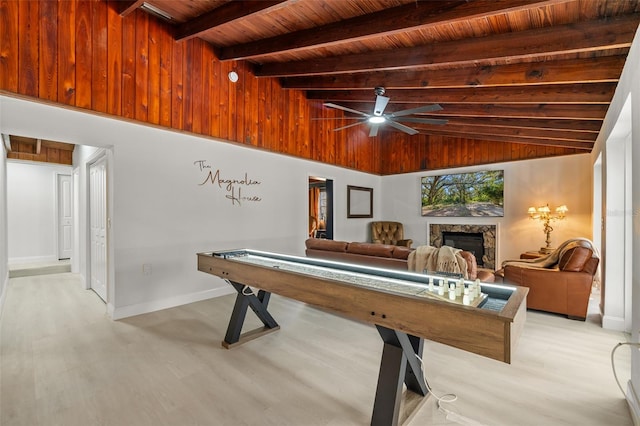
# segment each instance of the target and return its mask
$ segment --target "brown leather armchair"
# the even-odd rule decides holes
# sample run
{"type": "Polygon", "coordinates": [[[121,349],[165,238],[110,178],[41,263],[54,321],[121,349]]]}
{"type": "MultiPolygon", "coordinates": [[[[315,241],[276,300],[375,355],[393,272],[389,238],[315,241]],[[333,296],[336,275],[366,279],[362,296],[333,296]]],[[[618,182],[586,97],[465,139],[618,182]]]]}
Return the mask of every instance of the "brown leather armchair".
{"type": "Polygon", "coordinates": [[[404,232],[402,223],[390,221],[376,221],[371,223],[371,227],[372,243],[411,247],[412,239],[404,239],[404,232]]]}
{"type": "Polygon", "coordinates": [[[571,319],[585,320],[594,277],[598,268],[599,260],[592,245],[584,240],[572,240],[566,242],[553,253],[542,258],[529,261],[504,261],[502,270],[495,273],[503,276],[503,282],[529,288],[527,299],[527,308],[567,315],[571,319]]]}

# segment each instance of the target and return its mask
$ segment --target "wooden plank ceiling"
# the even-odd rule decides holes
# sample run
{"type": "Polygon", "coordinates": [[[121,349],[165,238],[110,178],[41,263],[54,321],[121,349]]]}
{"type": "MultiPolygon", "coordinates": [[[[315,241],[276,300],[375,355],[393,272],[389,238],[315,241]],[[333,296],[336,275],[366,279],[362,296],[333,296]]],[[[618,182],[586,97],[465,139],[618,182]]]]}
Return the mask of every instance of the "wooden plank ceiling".
{"type": "Polygon", "coordinates": [[[75,145],[67,143],[38,139],[12,135],[3,135],[3,142],[7,149],[7,158],[11,159],[55,163],[68,165],[72,165],[72,156],[75,145]]]}
{"type": "MultiPolygon", "coordinates": [[[[482,0],[460,1],[370,0],[201,1],[147,0],[120,3],[120,14],[125,16],[140,8],[157,16],[159,10],[173,26],[175,41],[197,37],[214,46],[217,57],[223,61],[247,61],[256,77],[278,77],[283,88],[305,91],[307,99],[330,103],[369,114],[373,111],[376,87],[384,87],[390,101],[383,112],[388,113],[438,103],[443,110],[413,114],[409,118],[439,118],[449,120],[443,125],[403,122],[421,134],[535,145],[574,148],[584,153],[591,150],[616,87],[633,37],[640,21],[639,0],[482,0]]],[[[369,127],[361,115],[338,109],[342,117],[336,120],[336,127],[351,123],[369,127]]],[[[383,123],[379,134],[399,130],[383,123]]]]}

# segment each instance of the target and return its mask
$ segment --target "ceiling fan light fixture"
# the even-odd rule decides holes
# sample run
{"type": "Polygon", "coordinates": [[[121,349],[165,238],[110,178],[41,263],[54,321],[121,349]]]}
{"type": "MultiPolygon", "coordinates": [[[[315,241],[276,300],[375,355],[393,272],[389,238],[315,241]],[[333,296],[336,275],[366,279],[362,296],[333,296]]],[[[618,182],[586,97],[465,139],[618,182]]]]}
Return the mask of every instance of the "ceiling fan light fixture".
{"type": "Polygon", "coordinates": [[[386,90],[382,87],[376,87],[375,92],[376,96],[375,103],[372,114],[336,104],[327,102],[323,104],[326,107],[333,108],[361,116],[359,117],[343,117],[358,120],[357,122],[349,124],[333,129],[335,131],[342,130],[362,124],[369,124],[370,129],[369,136],[376,137],[380,127],[387,126],[403,132],[409,135],[415,135],[420,132],[413,128],[400,123],[399,121],[403,121],[427,124],[446,124],[448,120],[440,119],[413,117],[408,116],[424,112],[437,111],[443,108],[437,104],[419,106],[415,108],[406,109],[387,114],[383,114],[385,109],[391,98],[383,96],[386,90]]]}

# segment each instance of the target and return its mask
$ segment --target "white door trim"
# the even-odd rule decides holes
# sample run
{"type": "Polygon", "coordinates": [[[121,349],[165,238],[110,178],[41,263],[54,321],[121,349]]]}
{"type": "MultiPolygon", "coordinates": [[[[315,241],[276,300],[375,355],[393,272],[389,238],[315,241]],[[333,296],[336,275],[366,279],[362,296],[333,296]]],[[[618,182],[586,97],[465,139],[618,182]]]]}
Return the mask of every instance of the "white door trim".
{"type": "Polygon", "coordinates": [[[631,204],[631,170],[627,170],[632,164],[626,157],[631,157],[631,107],[630,98],[627,98],[615,125],[604,146],[605,205],[604,252],[602,258],[603,262],[603,287],[605,292],[602,324],[605,329],[630,332],[632,264],[632,220],[630,208],[631,204]]]}
{"type": "Polygon", "coordinates": [[[71,273],[80,273],[80,230],[80,171],[80,167],[74,167],[72,175],[73,197],[73,226],[74,232],[73,251],[71,259],[71,273]]]}

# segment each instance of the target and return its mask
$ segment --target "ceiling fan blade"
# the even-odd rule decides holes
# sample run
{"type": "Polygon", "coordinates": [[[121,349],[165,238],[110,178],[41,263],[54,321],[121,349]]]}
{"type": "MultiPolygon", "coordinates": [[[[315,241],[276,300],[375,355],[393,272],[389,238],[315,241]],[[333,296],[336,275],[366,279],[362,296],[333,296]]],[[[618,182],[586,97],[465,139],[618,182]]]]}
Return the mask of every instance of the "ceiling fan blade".
{"type": "Polygon", "coordinates": [[[369,137],[373,137],[377,136],[380,125],[378,124],[372,124],[370,128],[369,137]]]}
{"type": "Polygon", "coordinates": [[[420,117],[399,117],[394,119],[398,120],[397,121],[417,123],[426,124],[443,125],[448,123],[448,120],[444,119],[418,118],[420,117]]]}
{"type": "Polygon", "coordinates": [[[410,135],[414,135],[419,133],[418,131],[410,127],[401,124],[391,120],[387,120],[386,123],[393,127],[410,135]]]}
{"type": "Polygon", "coordinates": [[[323,117],[319,117],[315,118],[311,118],[312,121],[334,120],[362,120],[362,118],[360,117],[329,117],[321,118],[323,117]]]}
{"type": "Polygon", "coordinates": [[[333,131],[337,131],[341,130],[358,125],[365,123],[365,121],[358,121],[360,122],[350,124],[348,125],[333,129],[333,131]]]}
{"type": "Polygon", "coordinates": [[[371,115],[366,113],[359,111],[333,103],[324,103],[323,105],[327,107],[333,108],[349,112],[367,117],[371,115]]]}
{"type": "Polygon", "coordinates": [[[430,104],[432,105],[427,105],[420,107],[409,109],[394,112],[389,115],[395,117],[405,116],[408,115],[420,113],[438,111],[444,109],[438,104],[430,104]]]}
{"type": "Polygon", "coordinates": [[[373,115],[377,116],[381,116],[388,103],[390,99],[390,98],[384,96],[378,95],[377,94],[376,99],[373,115]]]}

